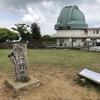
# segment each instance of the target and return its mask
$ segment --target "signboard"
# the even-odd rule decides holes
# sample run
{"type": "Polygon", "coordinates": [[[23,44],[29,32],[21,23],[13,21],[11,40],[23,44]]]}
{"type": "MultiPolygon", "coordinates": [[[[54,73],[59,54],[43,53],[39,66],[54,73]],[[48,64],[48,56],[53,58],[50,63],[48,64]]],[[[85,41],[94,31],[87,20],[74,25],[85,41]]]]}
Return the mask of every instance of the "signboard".
{"type": "Polygon", "coordinates": [[[79,73],[79,75],[90,80],[99,84],[100,84],[100,74],[87,69],[85,69],[79,73]]]}

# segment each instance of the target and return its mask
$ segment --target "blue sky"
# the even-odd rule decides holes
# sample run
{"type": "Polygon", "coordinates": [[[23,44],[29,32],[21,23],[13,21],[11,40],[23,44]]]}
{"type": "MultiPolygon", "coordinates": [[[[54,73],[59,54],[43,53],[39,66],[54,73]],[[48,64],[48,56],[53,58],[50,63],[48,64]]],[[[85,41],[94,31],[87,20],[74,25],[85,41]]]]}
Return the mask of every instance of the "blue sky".
{"type": "Polygon", "coordinates": [[[54,29],[54,25],[56,24],[57,18],[60,12],[62,7],[72,5],[77,5],[82,12],[84,13],[86,20],[87,23],[89,27],[99,27],[100,29],[100,0],[68,0],[0,0],[0,27],[4,27],[9,28],[14,27],[14,24],[20,23],[31,24],[34,22],[38,23],[41,29],[41,33],[44,34],[48,34],[53,35],[56,31],[54,29]]]}
{"type": "Polygon", "coordinates": [[[8,12],[8,13],[3,12],[1,13],[0,14],[0,22],[5,22],[9,20],[9,21],[14,22],[20,22],[22,20],[20,18],[21,16],[8,12]]]}

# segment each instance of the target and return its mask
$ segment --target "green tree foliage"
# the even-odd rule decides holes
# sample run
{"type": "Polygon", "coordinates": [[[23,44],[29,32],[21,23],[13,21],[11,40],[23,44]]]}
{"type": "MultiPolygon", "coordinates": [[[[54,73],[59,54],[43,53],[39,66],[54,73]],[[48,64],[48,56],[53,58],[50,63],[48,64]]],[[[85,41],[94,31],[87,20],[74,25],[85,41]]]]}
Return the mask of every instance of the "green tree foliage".
{"type": "Polygon", "coordinates": [[[22,40],[30,40],[31,39],[31,35],[27,28],[29,27],[29,25],[23,24],[15,24],[16,28],[12,27],[12,29],[18,32],[22,40]]]}
{"type": "Polygon", "coordinates": [[[41,39],[41,33],[40,35],[41,31],[40,33],[40,28],[37,23],[33,23],[33,25],[32,23],[30,27],[31,29],[32,38],[34,39],[41,39]]]}
{"type": "Polygon", "coordinates": [[[19,38],[18,34],[6,28],[0,28],[0,42],[12,41],[13,40],[18,40],[19,38]]]}
{"type": "Polygon", "coordinates": [[[13,30],[16,31],[17,31],[23,41],[24,40],[37,39],[41,39],[41,33],[40,35],[41,31],[40,33],[40,28],[37,23],[33,23],[32,25],[31,23],[31,26],[24,24],[15,24],[16,27],[12,27],[13,30]],[[29,33],[28,26],[30,28],[30,32],[29,33]]]}
{"type": "Polygon", "coordinates": [[[50,35],[43,35],[42,38],[45,39],[49,39],[54,38],[50,35]]]}

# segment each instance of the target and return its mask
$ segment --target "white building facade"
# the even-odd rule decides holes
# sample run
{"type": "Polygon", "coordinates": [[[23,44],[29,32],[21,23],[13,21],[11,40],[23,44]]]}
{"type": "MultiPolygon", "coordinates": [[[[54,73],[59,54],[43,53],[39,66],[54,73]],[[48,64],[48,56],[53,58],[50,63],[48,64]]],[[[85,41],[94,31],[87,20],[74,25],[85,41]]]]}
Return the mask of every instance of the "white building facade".
{"type": "Polygon", "coordinates": [[[58,17],[57,24],[55,26],[56,34],[54,34],[54,36],[57,40],[57,45],[60,46],[71,46],[75,47],[80,46],[84,46],[91,45],[89,46],[99,45],[100,43],[100,28],[88,28],[88,26],[85,22],[85,17],[84,15],[79,9],[76,5],[72,6],[67,6],[62,9],[58,17]]]}
{"type": "Polygon", "coordinates": [[[88,43],[89,41],[89,45],[92,46],[99,45],[100,41],[100,29],[98,28],[91,28],[87,30],[57,30],[57,32],[54,36],[56,39],[57,37],[57,45],[60,46],[60,45],[65,46],[69,46],[67,47],[72,46],[76,47],[79,46],[86,46],[88,43]]]}

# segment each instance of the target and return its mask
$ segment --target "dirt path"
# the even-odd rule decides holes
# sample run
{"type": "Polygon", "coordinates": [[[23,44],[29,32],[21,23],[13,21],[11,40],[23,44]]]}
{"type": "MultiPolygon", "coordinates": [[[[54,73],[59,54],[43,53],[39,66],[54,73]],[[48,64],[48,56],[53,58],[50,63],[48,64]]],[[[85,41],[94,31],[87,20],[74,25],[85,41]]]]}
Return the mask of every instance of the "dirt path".
{"type": "Polygon", "coordinates": [[[29,90],[21,91],[20,93],[16,93],[10,89],[5,86],[4,83],[5,79],[9,78],[10,77],[14,77],[14,73],[8,72],[10,73],[4,73],[0,72],[0,100],[100,100],[100,92],[96,92],[95,89],[87,89],[89,88],[79,86],[74,80],[78,77],[77,76],[78,70],[74,70],[69,68],[67,69],[63,68],[65,69],[50,67],[36,65],[34,66],[29,66],[29,74],[40,80],[41,80],[42,84],[40,87],[31,89],[29,90]]]}

